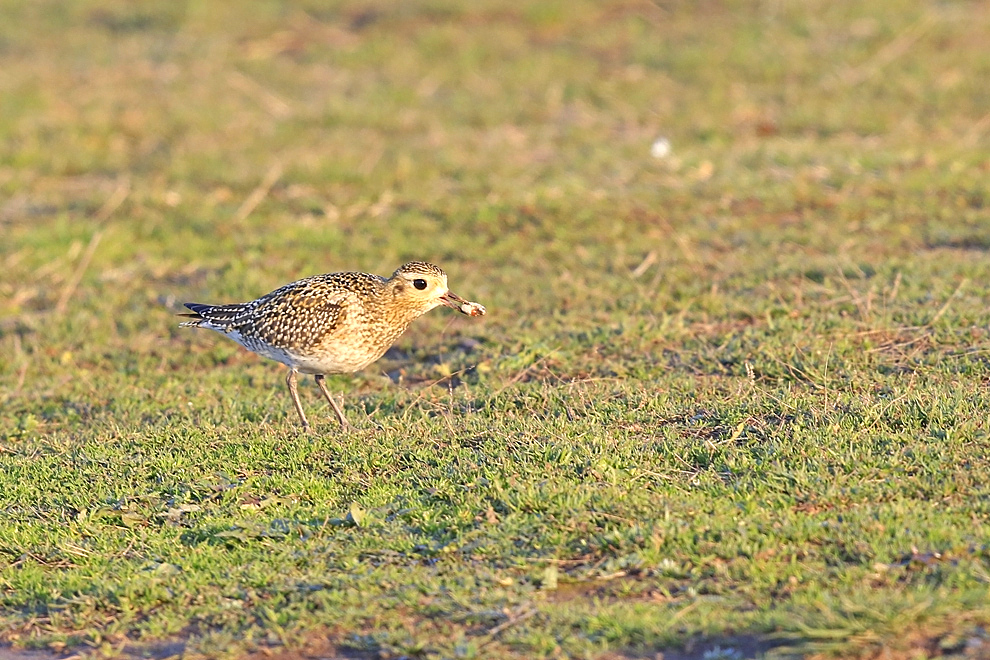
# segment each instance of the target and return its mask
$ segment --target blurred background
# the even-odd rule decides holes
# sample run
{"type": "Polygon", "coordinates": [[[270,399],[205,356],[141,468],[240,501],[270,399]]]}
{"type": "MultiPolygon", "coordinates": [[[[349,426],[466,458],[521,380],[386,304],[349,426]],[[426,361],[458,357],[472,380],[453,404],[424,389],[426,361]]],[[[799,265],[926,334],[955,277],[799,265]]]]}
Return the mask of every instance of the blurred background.
{"type": "MultiPolygon", "coordinates": [[[[990,246],[985,210],[990,103],[987,5],[980,2],[661,2],[524,2],[415,0],[410,2],[70,2],[3,2],[0,12],[0,371],[6,399],[37,400],[72,387],[73,373],[160,373],[163,382],[203,350],[219,361],[242,360],[235,346],[178,329],[171,315],[185,300],[246,301],[305,274],[351,269],[387,274],[406,259],[427,259],[447,268],[453,290],[490,308],[483,323],[435,314],[413,327],[411,344],[436,353],[438,333],[465,334],[488,349],[472,361],[505,366],[507,379],[541,358],[562,377],[627,374],[655,379],[677,364],[650,356],[695,340],[691,354],[726,345],[725,334],[774,318],[802,317],[801,329],[857,309],[848,282],[896,284],[900,296],[949,295],[975,264],[953,257],[990,246]]],[[[740,359],[711,362],[693,371],[743,374],[740,359]]],[[[921,309],[907,304],[901,320],[914,324],[921,309]]],[[[444,376],[433,364],[421,377],[444,376]]]]}

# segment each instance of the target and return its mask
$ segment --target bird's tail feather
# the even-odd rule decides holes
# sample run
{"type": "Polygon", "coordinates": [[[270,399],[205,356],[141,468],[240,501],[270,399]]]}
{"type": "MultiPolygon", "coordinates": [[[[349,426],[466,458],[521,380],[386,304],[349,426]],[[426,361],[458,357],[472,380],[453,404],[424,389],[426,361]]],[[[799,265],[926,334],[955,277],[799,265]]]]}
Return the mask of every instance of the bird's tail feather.
{"type": "Polygon", "coordinates": [[[235,326],[243,319],[249,307],[245,304],[212,305],[197,303],[183,303],[193,313],[184,313],[178,315],[192,320],[179,323],[184,327],[226,327],[235,326]]]}

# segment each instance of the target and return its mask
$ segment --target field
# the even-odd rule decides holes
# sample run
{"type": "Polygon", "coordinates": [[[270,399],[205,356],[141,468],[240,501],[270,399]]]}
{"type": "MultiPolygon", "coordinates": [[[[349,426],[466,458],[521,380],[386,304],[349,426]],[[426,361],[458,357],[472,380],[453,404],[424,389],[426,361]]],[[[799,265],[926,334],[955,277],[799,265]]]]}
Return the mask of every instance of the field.
{"type": "Polygon", "coordinates": [[[738,659],[770,655],[869,658],[990,657],[990,289],[990,4],[979,2],[561,0],[182,3],[169,0],[7,0],[0,10],[0,658],[121,657],[738,659]],[[309,377],[300,389],[315,432],[302,434],[278,366],[213,333],[177,327],[181,303],[248,301],[300,276],[342,270],[390,273],[411,258],[444,266],[454,291],[489,308],[481,320],[438,309],[416,322],[384,359],[362,372],[327,379],[356,428],[343,433],[309,377]]]}

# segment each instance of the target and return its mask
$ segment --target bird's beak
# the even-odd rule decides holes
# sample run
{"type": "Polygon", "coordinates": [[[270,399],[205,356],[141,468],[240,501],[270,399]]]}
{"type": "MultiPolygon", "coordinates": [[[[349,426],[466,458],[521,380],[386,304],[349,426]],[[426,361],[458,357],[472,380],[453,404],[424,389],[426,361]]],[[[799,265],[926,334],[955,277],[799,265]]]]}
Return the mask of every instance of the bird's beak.
{"type": "Polygon", "coordinates": [[[440,299],[444,305],[462,312],[462,305],[468,302],[468,301],[448,290],[440,299]]]}

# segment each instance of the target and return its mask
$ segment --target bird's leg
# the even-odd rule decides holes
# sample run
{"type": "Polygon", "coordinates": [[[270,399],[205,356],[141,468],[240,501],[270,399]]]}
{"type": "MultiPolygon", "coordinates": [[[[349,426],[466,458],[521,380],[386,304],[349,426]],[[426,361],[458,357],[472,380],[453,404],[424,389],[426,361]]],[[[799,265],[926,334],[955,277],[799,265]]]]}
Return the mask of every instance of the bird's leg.
{"type": "Polygon", "coordinates": [[[324,382],[325,376],[321,374],[314,375],[314,377],[321,391],[333,409],[340,423],[342,428],[346,429],[350,427],[350,425],[347,421],[342,410],[330,394],[324,382]]]}
{"type": "Polygon", "coordinates": [[[299,398],[297,387],[296,373],[295,369],[290,368],[286,379],[286,383],[293,400],[296,409],[300,417],[304,431],[308,431],[310,427],[299,398]]]}

